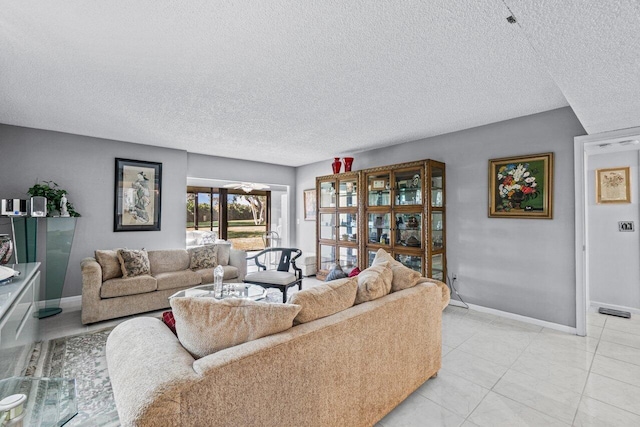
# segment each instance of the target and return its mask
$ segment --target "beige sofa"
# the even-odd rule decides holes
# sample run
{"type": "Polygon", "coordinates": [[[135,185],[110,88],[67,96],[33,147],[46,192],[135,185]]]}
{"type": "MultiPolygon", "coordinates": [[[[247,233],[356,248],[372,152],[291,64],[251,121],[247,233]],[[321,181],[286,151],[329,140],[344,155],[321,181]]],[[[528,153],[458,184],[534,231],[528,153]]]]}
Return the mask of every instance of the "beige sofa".
{"type": "Polygon", "coordinates": [[[116,404],[123,426],[372,426],[436,373],[441,368],[441,311],[449,300],[449,290],[442,282],[420,284],[350,308],[332,315],[295,326],[285,331],[222,350],[196,360],[180,343],[175,335],[159,319],[147,317],[134,318],[117,326],[109,336],[106,347],[107,361],[116,404]]]}
{"type": "MultiPolygon", "coordinates": [[[[82,295],[82,323],[87,324],[109,319],[157,310],[169,307],[169,296],[182,289],[213,282],[213,270],[209,268],[195,271],[190,270],[190,252],[184,249],[147,251],[152,274],[126,278],[118,277],[105,279],[104,269],[118,270],[117,259],[101,260],[103,266],[93,257],[82,259],[81,266],[83,286],[82,295]]],[[[227,244],[221,245],[228,252],[228,261],[222,262],[225,282],[242,282],[246,274],[246,252],[232,249],[227,244]]]]}

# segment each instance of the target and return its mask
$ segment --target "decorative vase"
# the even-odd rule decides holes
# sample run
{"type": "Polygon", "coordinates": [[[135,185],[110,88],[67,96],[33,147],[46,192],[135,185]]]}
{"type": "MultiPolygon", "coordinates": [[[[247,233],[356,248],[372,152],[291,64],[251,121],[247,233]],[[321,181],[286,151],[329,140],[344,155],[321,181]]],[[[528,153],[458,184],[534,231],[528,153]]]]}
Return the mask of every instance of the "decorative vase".
{"type": "Polygon", "coordinates": [[[352,165],[354,158],[352,157],[346,157],[342,160],[344,161],[345,172],[350,172],[352,167],[352,165]]]}
{"type": "Polygon", "coordinates": [[[9,235],[4,234],[0,236],[0,265],[7,264],[11,257],[13,252],[13,246],[12,241],[9,235]]]}
{"type": "Polygon", "coordinates": [[[341,168],[342,164],[339,157],[335,158],[334,157],[334,162],[332,163],[333,173],[336,174],[340,173],[341,168]]]}
{"type": "Polygon", "coordinates": [[[520,192],[515,192],[511,197],[510,199],[511,203],[513,209],[519,209],[521,208],[521,204],[524,200],[524,193],[520,192]]]}

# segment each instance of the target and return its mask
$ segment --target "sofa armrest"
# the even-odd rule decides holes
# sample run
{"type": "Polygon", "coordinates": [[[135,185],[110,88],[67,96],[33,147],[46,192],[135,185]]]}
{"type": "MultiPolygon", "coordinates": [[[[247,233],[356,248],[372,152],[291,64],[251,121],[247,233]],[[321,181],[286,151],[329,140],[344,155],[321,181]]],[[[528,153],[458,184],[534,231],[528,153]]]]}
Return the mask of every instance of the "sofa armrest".
{"type": "Polygon", "coordinates": [[[432,283],[437,285],[440,289],[442,297],[442,310],[444,310],[448,305],[450,301],[450,290],[448,286],[443,282],[430,278],[422,277],[418,282],[418,284],[423,283],[432,283]]]}
{"type": "Polygon", "coordinates": [[[193,369],[194,358],[182,347],[177,338],[160,319],[148,317],[140,317],[123,322],[114,329],[109,336],[106,345],[106,355],[108,369],[121,425],[160,425],[167,426],[180,425],[181,398],[183,391],[189,388],[200,375],[196,374],[193,369]]]}
{"type": "Polygon", "coordinates": [[[238,268],[238,281],[241,282],[243,281],[246,275],[247,271],[247,260],[246,262],[247,255],[245,251],[230,249],[230,259],[229,264],[237,268],[238,268]]]}
{"type": "Polygon", "coordinates": [[[99,263],[92,257],[88,257],[81,260],[82,283],[82,323],[85,324],[97,321],[97,318],[93,318],[94,314],[98,312],[98,304],[100,300],[100,291],[102,284],[102,269],[99,263]]]}

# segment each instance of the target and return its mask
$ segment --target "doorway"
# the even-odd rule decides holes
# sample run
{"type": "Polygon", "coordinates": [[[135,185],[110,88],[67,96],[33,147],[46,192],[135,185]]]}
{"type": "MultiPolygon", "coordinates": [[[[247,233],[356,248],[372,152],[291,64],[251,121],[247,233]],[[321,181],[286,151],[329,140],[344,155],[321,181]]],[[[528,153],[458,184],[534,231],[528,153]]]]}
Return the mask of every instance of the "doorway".
{"type": "Polygon", "coordinates": [[[638,169],[640,153],[640,127],[595,135],[576,137],[574,144],[575,186],[575,246],[576,268],[576,333],[582,336],[586,335],[586,312],[592,304],[605,307],[640,312],[640,271],[638,271],[638,259],[640,259],[640,241],[638,228],[640,216],[638,201],[638,169]],[[629,168],[630,200],[610,204],[598,199],[596,192],[596,171],[617,168],[629,168]],[[634,222],[634,231],[630,232],[628,227],[619,227],[619,223],[634,222]]]}

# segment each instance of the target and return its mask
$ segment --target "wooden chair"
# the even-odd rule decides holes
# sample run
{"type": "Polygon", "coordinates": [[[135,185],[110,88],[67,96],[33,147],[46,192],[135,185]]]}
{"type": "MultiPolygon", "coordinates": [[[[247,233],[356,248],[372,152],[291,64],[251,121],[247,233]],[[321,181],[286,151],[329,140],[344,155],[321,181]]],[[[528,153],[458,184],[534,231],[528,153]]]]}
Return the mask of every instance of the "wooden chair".
{"type": "Polygon", "coordinates": [[[302,287],[302,270],[296,266],[295,261],[302,253],[301,249],[293,248],[268,248],[255,255],[247,258],[247,261],[253,259],[260,271],[247,274],[244,279],[245,283],[255,284],[267,288],[277,288],[281,290],[283,294],[283,304],[287,299],[287,289],[292,286],[298,285],[300,291],[302,287]],[[277,251],[281,252],[280,258],[276,270],[270,269],[260,261],[260,257],[264,256],[277,251]],[[289,271],[292,267],[293,271],[289,271]]]}

